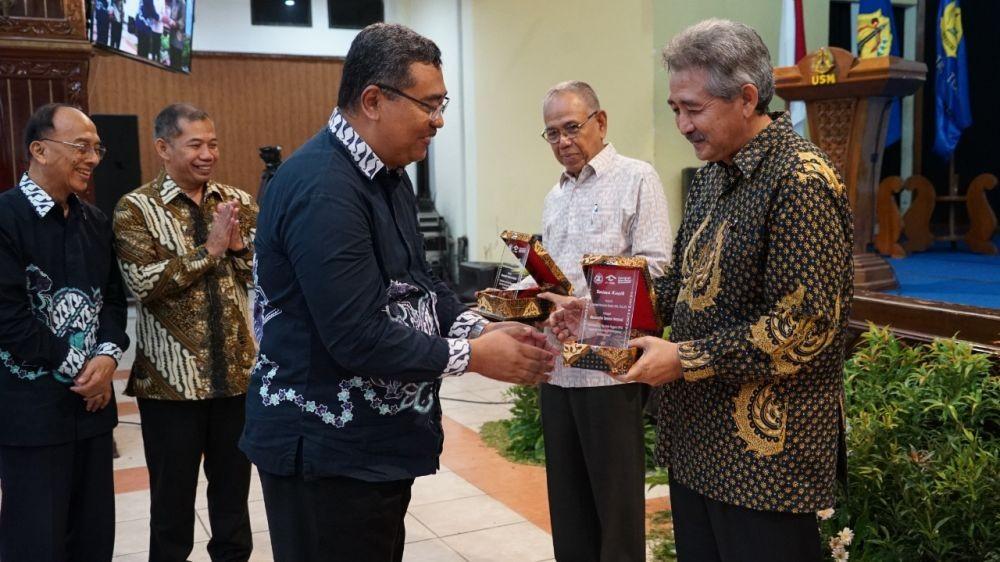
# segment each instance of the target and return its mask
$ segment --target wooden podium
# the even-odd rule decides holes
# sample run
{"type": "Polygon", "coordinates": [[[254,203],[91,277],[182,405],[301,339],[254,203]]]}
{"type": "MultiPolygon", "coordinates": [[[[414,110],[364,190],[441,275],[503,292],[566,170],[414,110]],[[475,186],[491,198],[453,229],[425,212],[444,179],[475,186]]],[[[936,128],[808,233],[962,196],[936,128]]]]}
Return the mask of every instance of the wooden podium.
{"type": "Polygon", "coordinates": [[[800,60],[796,66],[775,68],[776,93],[787,101],[805,100],[811,140],[829,155],[844,179],[855,216],[854,243],[855,287],[860,290],[879,290],[895,288],[898,283],[890,266],[882,257],[868,249],[872,241],[875,221],[875,199],[879,178],[892,98],[913,94],[925,82],[926,64],[896,57],[856,58],[849,52],[835,47],[823,47],[800,60]]]}

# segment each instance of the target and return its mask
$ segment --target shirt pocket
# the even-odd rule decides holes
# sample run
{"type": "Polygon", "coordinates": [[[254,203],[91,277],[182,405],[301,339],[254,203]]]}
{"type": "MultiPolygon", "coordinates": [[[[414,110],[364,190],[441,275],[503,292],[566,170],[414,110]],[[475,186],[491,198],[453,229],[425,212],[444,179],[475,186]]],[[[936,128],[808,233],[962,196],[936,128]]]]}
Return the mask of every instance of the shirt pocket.
{"type": "Polygon", "coordinates": [[[585,216],[582,227],[592,247],[588,251],[605,254],[617,254],[625,249],[621,247],[622,241],[622,221],[621,210],[617,208],[604,208],[596,206],[585,216]]]}

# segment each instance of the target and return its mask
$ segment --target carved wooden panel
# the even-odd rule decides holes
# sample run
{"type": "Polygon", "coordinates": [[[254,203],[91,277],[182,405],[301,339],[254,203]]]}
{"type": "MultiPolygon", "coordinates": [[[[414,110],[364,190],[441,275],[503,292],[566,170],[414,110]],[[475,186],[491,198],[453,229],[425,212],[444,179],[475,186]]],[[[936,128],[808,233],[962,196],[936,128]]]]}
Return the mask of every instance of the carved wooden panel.
{"type": "Polygon", "coordinates": [[[5,51],[0,56],[0,141],[0,191],[16,184],[25,166],[25,155],[21,140],[24,126],[29,116],[40,106],[52,102],[67,102],[87,109],[86,89],[88,73],[88,61],[85,54],[73,53],[18,51],[11,52],[5,51]]]}
{"type": "Polygon", "coordinates": [[[847,151],[851,133],[851,128],[855,107],[858,100],[854,98],[841,98],[843,99],[819,100],[811,103],[815,110],[815,129],[811,129],[814,141],[831,159],[837,167],[843,177],[847,178],[847,151]]]}
{"type": "Polygon", "coordinates": [[[26,37],[52,39],[86,39],[86,18],[84,0],[0,0],[0,37],[26,37]]]}

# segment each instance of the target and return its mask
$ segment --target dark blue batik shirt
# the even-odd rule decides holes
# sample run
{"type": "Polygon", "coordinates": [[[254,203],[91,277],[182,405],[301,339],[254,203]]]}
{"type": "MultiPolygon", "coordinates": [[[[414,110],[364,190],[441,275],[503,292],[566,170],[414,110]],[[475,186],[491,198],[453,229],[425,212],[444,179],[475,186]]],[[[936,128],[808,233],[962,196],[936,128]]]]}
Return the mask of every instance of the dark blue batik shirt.
{"type": "Polygon", "coordinates": [[[97,355],[108,355],[118,361],[129,342],[126,332],[126,298],[113,251],[111,222],[95,207],[70,194],[68,215],[48,194],[25,174],[17,187],[0,194],[0,446],[41,446],[59,444],[96,436],[111,430],[118,423],[115,402],[96,412],[86,412],[83,397],[69,390],[87,360],[97,355]]]}
{"type": "Polygon", "coordinates": [[[402,170],[389,170],[336,109],[326,127],[302,146],[278,169],[261,201],[256,234],[254,328],[261,346],[248,389],[246,426],[240,446],[260,469],[280,476],[297,473],[297,453],[305,476],[345,476],[371,481],[400,480],[435,472],[443,441],[439,397],[441,377],[463,374],[470,360],[469,332],[486,321],[463,307],[449,288],[429,272],[418,227],[416,203],[410,180],[402,170]]]}

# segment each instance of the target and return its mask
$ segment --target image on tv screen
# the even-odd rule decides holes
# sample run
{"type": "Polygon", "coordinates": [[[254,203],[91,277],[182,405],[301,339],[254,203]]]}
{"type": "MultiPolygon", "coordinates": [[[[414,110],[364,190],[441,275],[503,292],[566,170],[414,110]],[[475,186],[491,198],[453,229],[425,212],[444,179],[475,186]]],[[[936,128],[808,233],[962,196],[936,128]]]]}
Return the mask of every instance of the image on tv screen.
{"type": "Polygon", "coordinates": [[[179,72],[189,73],[194,19],[194,0],[92,0],[92,9],[90,21],[90,39],[93,44],[161,67],[179,72]]]}

